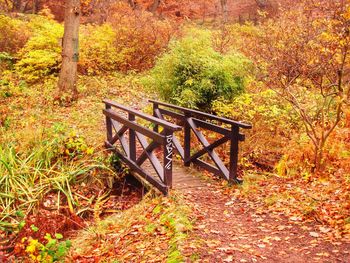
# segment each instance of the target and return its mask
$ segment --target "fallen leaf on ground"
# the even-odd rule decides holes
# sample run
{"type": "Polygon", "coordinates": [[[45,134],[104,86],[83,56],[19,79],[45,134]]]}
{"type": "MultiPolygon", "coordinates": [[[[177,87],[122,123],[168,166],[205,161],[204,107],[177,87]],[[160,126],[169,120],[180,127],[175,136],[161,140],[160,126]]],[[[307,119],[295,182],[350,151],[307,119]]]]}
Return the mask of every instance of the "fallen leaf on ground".
{"type": "Polygon", "coordinates": [[[319,237],[319,234],[316,232],[310,232],[310,234],[309,232],[310,236],[317,238],[319,237]]]}

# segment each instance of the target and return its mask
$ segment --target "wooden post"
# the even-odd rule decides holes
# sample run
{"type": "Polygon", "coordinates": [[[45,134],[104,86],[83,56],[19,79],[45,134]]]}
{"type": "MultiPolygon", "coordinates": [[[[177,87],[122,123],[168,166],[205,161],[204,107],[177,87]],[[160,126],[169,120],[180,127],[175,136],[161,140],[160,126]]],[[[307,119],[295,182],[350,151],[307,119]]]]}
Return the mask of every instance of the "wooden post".
{"type": "MultiPolygon", "coordinates": [[[[129,128],[129,159],[133,160],[131,161],[136,161],[136,138],[135,131],[133,129],[129,128]]],[[[135,121],[135,115],[131,114],[133,113],[128,113],[128,119],[131,121],[135,121]]]]}
{"type": "Polygon", "coordinates": [[[234,182],[236,183],[240,181],[237,178],[238,159],[238,155],[239,147],[238,149],[239,139],[239,127],[232,125],[231,126],[231,133],[230,152],[230,159],[229,180],[230,182],[234,182]]]}
{"type": "Polygon", "coordinates": [[[190,165],[190,160],[189,162],[191,151],[191,128],[188,122],[188,119],[191,117],[189,113],[185,112],[185,116],[184,133],[184,166],[189,167],[190,165]]]}
{"type": "Polygon", "coordinates": [[[163,162],[164,160],[164,181],[165,185],[169,187],[170,190],[172,187],[172,171],[173,165],[172,161],[173,153],[173,132],[166,129],[165,134],[164,153],[163,162]]]}
{"type": "MultiPolygon", "coordinates": [[[[157,103],[153,103],[153,116],[158,118],[157,113],[156,115],[156,111],[159,107],[159,105],[157,103]]],[[[159,125],[155,124],[154,128],[152,129],[156,132],[159,133],[159,125]]]]}
{"type": "MultiPolygon", "coordinates": [[[[112,138],[112,123],[111,119],[107,116],[106,117],[106,121],[107,137],[107,141],[110,142],[111,142],[112,138]]],[[[111,109],[111,106],[106,104],[105,105],[105,109],[107,110],[111,109]]]]}

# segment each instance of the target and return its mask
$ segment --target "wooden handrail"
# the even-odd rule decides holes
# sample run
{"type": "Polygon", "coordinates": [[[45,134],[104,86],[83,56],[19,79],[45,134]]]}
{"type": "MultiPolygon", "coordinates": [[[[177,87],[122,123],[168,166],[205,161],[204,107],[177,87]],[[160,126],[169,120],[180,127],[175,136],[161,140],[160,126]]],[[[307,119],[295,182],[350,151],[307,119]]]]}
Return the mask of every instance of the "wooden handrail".
{"type": "Polygon", "coordinates": [[[240,141],[244,141],[244,135],[240,133],[240,128],[249,129],[253,127],[249,124],[239,122],[194,110],[153,100],[149,100],[153,105],[153,116],[141,112],[109,100],[104,100],[105,108],[103,112],[106,117],[106,123],[107,139],[105,143],[106,147],[120,157],[123,162],[149,182],[165,194],[167,194],[172,187],[172,176],[173,150],[176,149],[183,161],[185,166],[189,166],[192,163],[206,170],[222,177],[231,182],[239,183],[243,182],[237,176],[239,144],[240,141]],[[227,143],[229,143],[230,149],[230,154],[229,163],[227,163],[216,153],[215,149],[227,143]],[[137,123],[135,117],[139,117],[154,124],[153,130],[137,123]],[[204,131],[214,132],[223,136],[215,140],[207,139],[204,131]],[[152,164],[156,177],[141,166],[148,160],[152,164]],[[191,143],[194,134],[202,148],[194,152],[191,143]],[[157,148],[161,149],[163,157],[159,157],[159,154],[154,152],[157,148]],[[183,131],[183,137],[179,138],[175,131],[183,131]],[[200,157],[206,155],[211,159],[211,163],[200,157]],[[230,125],[230,127],[223,127],[219,125],[224,123],[230,125]],[[115,108],[124,112],[120,115],[115,109],[115,108]],[[220,122],[212,124],[211,120],[220,122]],[[164,127],[160,132],[159,126],[164,127]],[[175,123],[168,122],[169,119],[175,123]],[[138,150],[142,150],[141,154],[138,150]]]}
{"type": "MultiPolygon", "coordinates": [[[[199,126],[215,132],[222,133],[220,134],[226,135],[231,134],[231,130],[214,124],[210,123],[207,122],[196,118],[192,118],[199,126]]],[[[169,116],[176,119],[180,120],[183,122],[187,121],[186,120],[186,118],[184,114],[179,113],[175,112],[162,108],[155,109],[160,113],[160,114],[169,116]]],[[[245,134],[240,134],[240,141],[244,141],[245,136],[243,135],[245,134]]]]}
{"type": "Polygon", "coordinates": [[[102,113],[106,116],[107,139],[105,142],[105,146],[112,151],[125,163],[134,171],[166,195],[172,187],[173,139],[174,131],[182,130],[182,127],[152,116],[124,106],[109,100],[104,100],[105,108],[102,113]],[[155,124],[163,127],[161,132],[155,131],[141,125],[134,120],[136,116],[155,124]],[[153,167],[158,179],[153,177],[151,173],[142,167],[142,166],[147,159],[153,167]],[[163,149],[163,160],[162,162],[154,151],[159,147],[163,149]],[[125,117],[121,113],[114,108],[124,111],[129,116],[125,117]],[[138,150],[142,150],[141,154],[138,154],[138,150]]]}
{"type": "Polygon", "coordinates": [[[103,104],[104,102],[105,104],[122,110],[132,114],[141,118],[145,120],[149,121],[153,123],[161,126],[172,131],[178,131],[182,129],[182,127],[166,121],[164,120],[162,120],[151,115],[146,114],[128,107],[126,107],[113,101],[109,100],[103,100],[103,104]]]}
{"type": "Polygon", "coordinates": [[[251,129],[253,125],[245,123],[236,121],[222,117],[216,116],[211,114],[205,113],[199,111],[186,108],[166,103],[154,100],[150,100],[148,101],[156,105],[159,105],[174,109],[176,109],[188,114],[193,114],[203,118],[219,121],[227,124],[231,124],[231,125],[246,129],[251,129]]]}
{"type": "Polygon", "coordinates": [[[136,123],[125,118],[120,116],[116,113],[109,109],[105,110],[103,110],[104,115],[118,122],[123,124],[127,127],[142,134],[143,134],[161,144],[164,142],[165,138],[166,137],[149,129],[141,126],[136,123]]]}

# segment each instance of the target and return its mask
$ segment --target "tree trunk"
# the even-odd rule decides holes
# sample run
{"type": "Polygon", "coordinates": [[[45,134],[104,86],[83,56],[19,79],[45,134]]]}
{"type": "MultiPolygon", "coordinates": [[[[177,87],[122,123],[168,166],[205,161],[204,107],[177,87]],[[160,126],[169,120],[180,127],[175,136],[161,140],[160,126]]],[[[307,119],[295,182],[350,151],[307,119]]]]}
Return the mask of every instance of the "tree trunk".
{"type": "Polygon", "coordinates": [[[155,13],[157,10],[161,2],[161,0],[154,0],[153,3],[148,9],[150,12],[155,13]]]}
{"type": "Polygon", "coordinates": [[[128,0],[128,3],[132,9],[135,9],[136,8],[136,4],[134,0],[128,0]]]}
{"type": "MultiPolygon", "coordinates": [[[[5,0],[4,2],[4,6],[3,7],[6,13],[9,12],[9,4],[8,0],[5,0]]],[[[2,7],[1,5],[0,8],[2,7]]]]}
{"type": "Polygon", "coordinates": [[[29,0],[25,1],[19,0],[13,0],[12,3],[12,12],[16,12],[23,13],[26,11],[27,6],[29,2],[29,0]]]}
{"type": "Polygon", "coordinates": [[[257,4],[258,8],[262,9],[266,9],[270,4],[268,0],[255,0],[256,4],[257,4]]]}
{"type": "Polygon", "coordinates": [[[32,7],[32,12],[33,14],[37,14],[39,6],[39,0],[33,0],[32,7]]]}
{"type": "Polygon", "coordinates": [[[222,10],[223,18],[224,23],[227,23],[228,21],[228,11],[227,0],[221,0],[221,6],[222,10]]]}
{"type": "Polygon", "coordinates": [[[12,8],[12,12],[16,12],[20,9],[21,3],[21,1],[19,0],[14,0],[13,3],[12,8]]]}
{"type": "Polygon", "coordinates": [[[80,10],[80,0],[66,0],[65,5],[65,15],[63,44],[62,57],[62,64],[58,84],[58,94],[55,99],[57,101],[62,105],[68,105],[72,102],[76,100],[78,96],[77,85],[77,64],[79,56],[79,38],[80,10]]]}
{"type": "Polygon", "coordinates": [[[311,170],[312,174],[313,173],[321,172],[323,169],[323,147],[321,145],[314,147],[314,155],[313,166],[311,170]]]}
{"type": "Polygon", "coordinates": [[[20,11],[21,13],[25,13],[27,11],[27,7],[29,3],[29,1],[30,0],[26,1],[23,3],[22,4],[20,11]]]}

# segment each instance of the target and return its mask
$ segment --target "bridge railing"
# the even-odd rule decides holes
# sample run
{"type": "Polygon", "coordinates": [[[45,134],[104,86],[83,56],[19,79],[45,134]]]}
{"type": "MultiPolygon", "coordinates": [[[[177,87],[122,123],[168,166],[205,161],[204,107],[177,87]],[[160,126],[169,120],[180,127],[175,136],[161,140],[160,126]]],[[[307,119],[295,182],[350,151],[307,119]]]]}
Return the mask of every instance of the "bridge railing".
{"type": "Polygon", "coordinates": [[[109,100],[104,100],[105,108],[103,112],[106,118],[107,138],[105,145],[108,149],[112,151],[125,163],[134,171],[136,172],[166,195],[172,186],[173,137],[173,133],[182,129],[181,127],[161,119],[138,111],[109,100]],[[158,127],[160,126],[164,129],[155,131],[143,126],[136,122],[136,117],[152,123],[158,127]],[[148,170],[141,167],[146,160],[150,161],[158,178],[153,177],[148,170]],[[159,147],[163,148],[163,159],[161,162],[153,151],[159,147]],[[137,157],[137,140],[142,148],[142,152],[137,157]],[[118,113],[116,110],[124,112],[127,116],[127,118],[118,113]],[[119,142],[120,147],[115,146],[119,142]]]}
{"type": "MultiPolygon", "coordinates": [[[[245,137],[244,135],[240,133],[240,129],[250,129],[253,127],[249,124],[235,121],[210,114],[166,103],[153,100],[149,100],[153,105],[153,116],[165,121],[165,116],[170,117],[182,126],[184,133],[184,141],[182,146],[180,139],[173,135],[173,144],[179,154],[183,160],[185,166],[189,166],[192,163],[212,173],[222,177],[231,182],[242,183],[237,174],[238,163],[239,143],[240,141],[244,141],[245,137]],[[215,148],[227,142],[230,142],[230,156],[229,163],[227,166],[215,151],[215,148]],[[191,152],[191,132],[195,135],[203,147],[203,148],[195,153],[191,152]],[[217,133],[222,135],[222,137],[211,144],[204,135],[202,130],[206,130],[217,133]],[[214,165],[200,159],[204,154],[208,154],[214,165]],[[214,121],[230,127],[228,128],[211,123],[214,121]]],[[[157,124],[154,129],[156,133],[159,127],[157,124]]]]}

